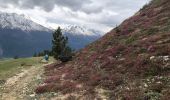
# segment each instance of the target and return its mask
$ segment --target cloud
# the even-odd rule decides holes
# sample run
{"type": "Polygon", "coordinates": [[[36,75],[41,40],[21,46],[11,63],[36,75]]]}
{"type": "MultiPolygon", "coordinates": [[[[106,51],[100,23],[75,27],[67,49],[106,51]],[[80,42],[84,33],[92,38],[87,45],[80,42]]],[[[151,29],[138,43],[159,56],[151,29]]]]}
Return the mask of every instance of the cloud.
{"type": "Polygon", "coordinates": [[[79,10],[84,4],[87,4],[91,2],[88,0],[1,0],[0,3],[3,6],[13,5],[17,7],[28,9],[34,9],[35,7],[39,7],[43,9],[48,12],[53,10],[55,6],[56,5],[60,7],[67,7],[75,11],[79,10]]]}
{"type": "Polygon", "coordinates": [[[114,27],[122,22],[122,21],[131,16],[141,8],[142,8],[144,4],[148,3],[151,0],[0,0],[0,11],[7,12],[12,12],[20,14],[24,14],[30,16],[32,20],[36,22],[45,26],[57,27],[58,25],[73,24],[81,25],[85,26],[102,30],[107,31],[108,31],[114,27]]]}

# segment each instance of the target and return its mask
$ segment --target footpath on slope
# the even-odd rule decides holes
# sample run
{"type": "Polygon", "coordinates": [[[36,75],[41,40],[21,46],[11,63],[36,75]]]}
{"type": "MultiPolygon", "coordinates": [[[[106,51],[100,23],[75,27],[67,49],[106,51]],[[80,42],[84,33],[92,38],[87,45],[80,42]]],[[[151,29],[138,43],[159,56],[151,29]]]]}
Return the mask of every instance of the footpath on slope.
{"type": "Polygon", "coordinates": [[[42,80],[43,70],[44,70],[43,66],[47,65],[45,64],[43,65],[38,65],[32,66],[28,69],[26,69],[22,70],[22,72],[18,74],[17,75],[12,77],[7,80],[2,89],[2,93],[0,97],[0,100],[29,100],[35,98],[33,99],[37,99],[35,97],[34,90],[42,80]]]}

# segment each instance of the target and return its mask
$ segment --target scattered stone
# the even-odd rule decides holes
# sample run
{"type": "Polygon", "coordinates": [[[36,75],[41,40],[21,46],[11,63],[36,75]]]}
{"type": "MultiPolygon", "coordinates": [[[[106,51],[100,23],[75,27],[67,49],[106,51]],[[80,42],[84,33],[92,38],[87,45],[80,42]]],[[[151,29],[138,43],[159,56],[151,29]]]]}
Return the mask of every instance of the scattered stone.
{"type": "Polygon", "coordinates": [[[35,97],[35,94],[31,94],[30,97],[35,97]]]}
{"type": "Polygon", "coordinates": [[[147,87],[149,86],[145,83],[144,82],[144,87],[148,88],[147,87]]]}
{"type": "Polygon", "coordinates": [[[123,61],[125,60],[125,58],[121,58],[118,60],[123,61]]]}
{"type": "Polygon", "coordinates": [[[76,85],[77,88],[81,88],[84,87],[80,84],[76,85]]]}
{"type": "Polygon", "coordinates": [[[149,38],[144,38],[141,40],[145,41],[149,38]]]}
{"type": "Polygon", "coordinates": [[[155,59],[155,56],[151,56],[150,59],[151,60],[155,59]]]}
{"type": "Polygon", "coordinates": [[[153,46],[149,46],[148,49],[149,52],[154,52],[155,51],[155,47],[153,46]]]}
{"type": "Polygon", "coordinates": [[[37,80],[41,80],[42,79],[40,75],[39,74],[36,78],[37,80]]]}
{"type": "Polygon", "coordinates": [[[163,83],[159,81],[155,83],[160,84],[163,83]]]}
{"type": "Polygon", "coordinates": [[[163,60],[165,61],[169,61],[169,56],[163,56],[163,60]]]}
{"type": "Polygon", "coordinates": [[[170,57],[168,56],[152,56],[151,55],[150,60],[158,60],[169,61],[170,59],[170,57]]]}

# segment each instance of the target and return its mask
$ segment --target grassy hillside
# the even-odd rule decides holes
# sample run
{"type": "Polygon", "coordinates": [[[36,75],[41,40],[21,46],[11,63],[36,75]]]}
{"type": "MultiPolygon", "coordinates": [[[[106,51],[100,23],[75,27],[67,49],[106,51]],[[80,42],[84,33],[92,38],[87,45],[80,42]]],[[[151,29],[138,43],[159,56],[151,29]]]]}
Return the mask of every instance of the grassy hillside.
{"type": "Polygon", "coordinates": [[[38,65],[36,64],[41,64],[40,61],[42,58],[43,57],[36,57],[32,58],[26,58],[14,59],[10,59],[0,60],[0,80],[2,80],[10,77],[16,75],[14,74],[18,73],[23,69],[29,68],[31,66],[38,65]]]}
{"type": "MultiPolygon", "coordinates": [[[[45,62],[44,60],[40,62],[40,59],[41,61],[42,57],[35,57],[33,58],[29,58],[11,59],[5,59],[0,61],[0,99],[5,100],[31,100],[36,99],[41,97],[41,95],[34,95],[34,91],[37,86],[37,85],[41,83],[43,79],[42,77],[44,72],[42,66],[44,66],[47,64],[53,63],[53,59],[51,56],[49,62],[45,62]]],[[[46,95],[41,98],[47,98],[46,95]]]]}
{"type": "Polygon", "coordinates": [[[109,32],[104,36],[102,38],[91,44],[76,54],[74,60],[67,63],[61,64],[57,64],[49,65],[45,67],[45,74],[47,78],[44,82],[45,84],[39,86],[36,90],[37,93],[50,92],[59,92],[64,95],[69,94],[73,94],[69,97],[72,98],[86,100],[102,99],[111,100],[169,100],[170,96],[170,18],[170,0],[154,0],[149,4],[147,5],[137,13],[133,16],[126,20],[119,26],[109,32]]]}

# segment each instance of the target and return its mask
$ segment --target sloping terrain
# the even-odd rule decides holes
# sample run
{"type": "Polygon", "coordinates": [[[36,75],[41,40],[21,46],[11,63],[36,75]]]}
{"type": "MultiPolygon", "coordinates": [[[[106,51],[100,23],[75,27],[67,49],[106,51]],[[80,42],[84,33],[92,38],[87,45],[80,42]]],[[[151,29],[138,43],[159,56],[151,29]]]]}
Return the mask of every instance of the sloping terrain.
{"type": "MultiPolygon", "coordinates": [[[[34,92],[34,90],[42,81],[43,71],[44,73],[42,66],[46,66],[45,61],[40,62],[41,58],[40,57],[36,57],[34,58],[14,59],[10,59],[0,60],[0,100],[33,100],[37,99],[40,100],[44,99],[48,99],[48,95],[51,95],[49,94],[44,96],[38,95],[37,96],[34,92]],[[43,63],[41,62],[45,62],[43,63]]],[[[49,62],[49,64],[53,62],[54,61],[51,57],[49,62]]]]}
{"type": "Polygon", "coordinates": [[[154,0],[149,4],[147,5],[132,17],[126,20],[119,26],[114,29],[108,33],[103,37],[95,42],[91,44],[76,54],[75,58],[71,61],[67,63],[55,64],[49,65],[45,67],[45,74],[47,78],[44,80],[44,84],[40,85],[36,90],[36,93],[53,92],[57,92],[61,93],[67,97],[67,99],[72,100],[78,99],[85,100],[103,99],[112,100],[169,100],[170,96],[170,18],[170,0],[154,0]]]}

